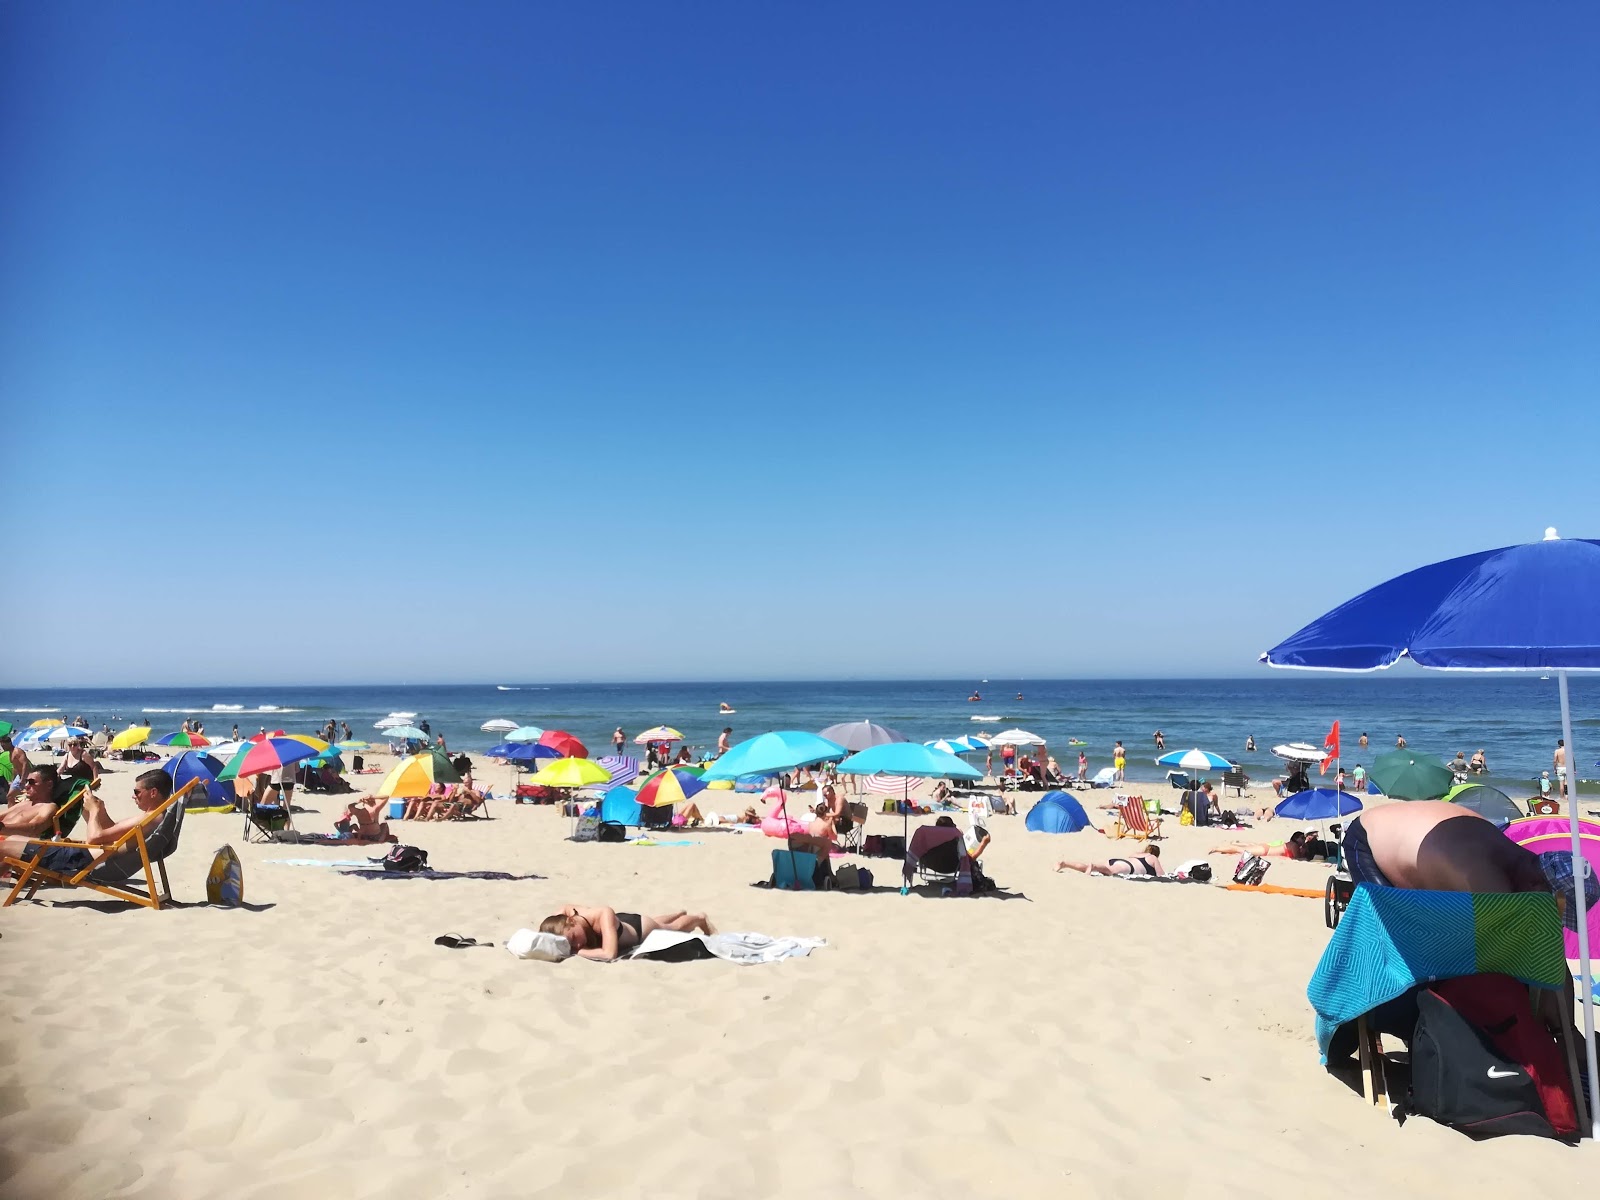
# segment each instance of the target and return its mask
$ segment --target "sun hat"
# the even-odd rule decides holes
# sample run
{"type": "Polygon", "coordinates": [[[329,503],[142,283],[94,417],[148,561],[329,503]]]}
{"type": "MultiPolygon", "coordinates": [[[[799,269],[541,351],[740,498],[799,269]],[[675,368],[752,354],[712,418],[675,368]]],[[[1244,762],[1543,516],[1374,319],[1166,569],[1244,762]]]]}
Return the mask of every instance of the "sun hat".
{"type": "MultiPolygon", "coordinates": [[[[1538,854],[1540,865],[1560,905],[1564,924],[1567,928],[1576,930],[1577,909],[1577,895],[1573,856],[1567,851],[1552,851],[1538,854]]],[[[1587,860],[1580,857],[1577,861],[1582,864],[1585,910],[1591,912],[1600,901],[1600,884],[1587,860]]]]}

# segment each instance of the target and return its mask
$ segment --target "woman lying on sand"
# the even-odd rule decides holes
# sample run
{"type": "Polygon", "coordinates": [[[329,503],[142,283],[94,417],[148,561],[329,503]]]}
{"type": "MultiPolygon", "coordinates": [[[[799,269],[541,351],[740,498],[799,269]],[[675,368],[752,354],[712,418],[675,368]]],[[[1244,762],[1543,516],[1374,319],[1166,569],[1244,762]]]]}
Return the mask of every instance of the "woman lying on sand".
{"type": "Polygon", "coordinates": [[[1304,831],[1295,833],[1284,843],[1232,843],[1214,847],[1207,852],[1212,855],[1229,855],[1236,854],[1255,855],[1263,857],[1278,856],[1299,860],[1308,860],[1318,857],[1330,857],[1332,844],[1313,837],[1304,831]]]}
{"type": "Polygon", "coordinates": [[[609,907],[585,907],[567,904],[560,912],[545,918],[540,927],[541,931],[565,936],[577,955],[600,961],[611,961],[640,944],[644,937],[658,929],[711,934],[715,931],[704,914],[681,911],[654,917],[633,913],[620,913],[609,907]]]}
{"type": "Polygon", "coordinates": [[[1165,873],[1159,857],[1160,848],[1148,843],[1141,852],[1132,858],[1109,858],[1105,864],[1095,863],[1078,863],[1063,861],[1058,864],[1057,871],[1068,869],[1092,875],[1143,875],[1153,877],[1160,876],[1165,873]]]}

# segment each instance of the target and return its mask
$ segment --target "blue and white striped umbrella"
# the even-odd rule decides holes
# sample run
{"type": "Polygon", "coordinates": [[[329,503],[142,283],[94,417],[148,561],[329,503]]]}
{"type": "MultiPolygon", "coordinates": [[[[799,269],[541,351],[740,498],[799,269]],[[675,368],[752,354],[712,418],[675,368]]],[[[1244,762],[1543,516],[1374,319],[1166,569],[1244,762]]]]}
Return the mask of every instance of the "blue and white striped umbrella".
{"type": "Polygon", "coordinates": [[[958,756],[969,751],[962,743],[962,739],[945,739],[944,738],[923,742],[925,746],[942,751],[949,754],[958,756]]]}
{"type": "Polygon", "coordinates": [[[1232,769],[1233,763],[1222,756],[1196,748],[1186,751],[1173,751],[1155,760],[1158,765],[1171,768],[1178,768],[1189,771],[1226,771],[1232,769]]]}
{"type": "Polygon", "coordinates": [[[88,738],[91,734],[91,730],[71,725],[58,725],[28,730],[17,738],[15,744],[24,745],[38,745],[50,742],[62,742],[74,738],[88,738]]]}

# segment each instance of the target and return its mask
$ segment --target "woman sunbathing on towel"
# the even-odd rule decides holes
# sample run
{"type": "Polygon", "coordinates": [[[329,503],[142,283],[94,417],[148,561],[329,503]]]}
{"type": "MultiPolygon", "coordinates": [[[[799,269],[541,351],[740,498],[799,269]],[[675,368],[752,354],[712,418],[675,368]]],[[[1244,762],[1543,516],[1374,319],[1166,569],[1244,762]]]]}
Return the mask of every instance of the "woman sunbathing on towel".
{"type": "Polygon", "coordinates": [[[1118,875],[1158,877],[1166,874],[1159,858],[1160,848],[1154,845],[1146,845],[1141,853],[1131,858],[1109,858],[1105,864],[1095,863],[1078,863],[1063,861],[1058,864],[1057,871],[1069,869],[1092,875],[1118,875]]]}
{"type": "Polygon", "coordinates": [[[1217,846],[1207,852],[1212,855],[1229,855],[1236,854],[1255,855],[1263,857],[1278,856],[1299,860],[1309,860],[1315,857],[1329,857],[1330,845],[1303,832],[1295,832],[1285,843],[1242,843],[1217,846]]]}
{"type": "Polygon", "coordinates": [[[545,918],[540,927],[541,931],[565,936],[577,955],[600,961],[611,961],[638,946],[649,933],[659,929],[710,934],[715,931],[704,914],[681,911],[657,916],[647,916],[635,913],[620,913],[609,907],[584,907],[567,904],[560,912],[545,918]]]}

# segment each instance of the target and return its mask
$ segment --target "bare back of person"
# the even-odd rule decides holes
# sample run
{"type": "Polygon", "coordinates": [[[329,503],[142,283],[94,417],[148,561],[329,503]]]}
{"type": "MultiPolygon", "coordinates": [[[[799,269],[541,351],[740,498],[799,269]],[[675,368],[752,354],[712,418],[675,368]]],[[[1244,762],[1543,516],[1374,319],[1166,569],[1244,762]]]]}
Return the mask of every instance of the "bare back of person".
{"type": "Polygon", "coordinates": [[[1492,822],[1458,805],[1437,800],[1379,805],[1364,811],[1359,818],[1374,862],[1395,886],[1420,890],[1502,893],[1551,890],[1536,856],[1510,840],[1492,822]]]}

